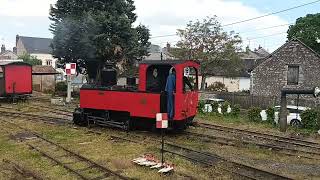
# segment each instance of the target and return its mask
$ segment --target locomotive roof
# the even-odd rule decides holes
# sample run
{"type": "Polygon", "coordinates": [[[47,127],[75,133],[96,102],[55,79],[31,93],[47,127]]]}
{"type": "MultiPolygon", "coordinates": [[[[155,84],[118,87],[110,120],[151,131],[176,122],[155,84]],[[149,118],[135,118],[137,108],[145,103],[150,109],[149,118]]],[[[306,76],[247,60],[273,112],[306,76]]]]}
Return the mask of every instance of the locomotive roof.
{"type": "Polygon", "coordinates": [[[138,63],[141,64],[158,64],[169,65],[182,64],[190,61],[194,62],[198,64],[200,64],[200,62],[196,60],[144,60],[138,63]]]}
{"type": "Polygon", "coordinates": [[[0,66],[15,65],[23,65],[32,66],[29,64],[24,62],[18,61],[0,61],[0,66]]]}

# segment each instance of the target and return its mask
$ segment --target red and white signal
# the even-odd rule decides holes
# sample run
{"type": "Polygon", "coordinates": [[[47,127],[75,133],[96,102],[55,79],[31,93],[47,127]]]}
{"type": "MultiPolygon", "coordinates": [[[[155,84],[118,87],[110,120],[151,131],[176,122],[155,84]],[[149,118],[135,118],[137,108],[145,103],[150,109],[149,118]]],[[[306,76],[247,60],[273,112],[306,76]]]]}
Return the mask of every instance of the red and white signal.
{"type": "Polygon", "coordinates": [[[160,129],[164,129],[168,128],[168,114],[166,113],[157,113],[156,116],[156,128],[160,129]]]}
{"type": "Polygon", "coordinates": [[[67,75],[76,75],[76,63],[70,63],[66,64],[66,66],[65,71],[67,75]]]}

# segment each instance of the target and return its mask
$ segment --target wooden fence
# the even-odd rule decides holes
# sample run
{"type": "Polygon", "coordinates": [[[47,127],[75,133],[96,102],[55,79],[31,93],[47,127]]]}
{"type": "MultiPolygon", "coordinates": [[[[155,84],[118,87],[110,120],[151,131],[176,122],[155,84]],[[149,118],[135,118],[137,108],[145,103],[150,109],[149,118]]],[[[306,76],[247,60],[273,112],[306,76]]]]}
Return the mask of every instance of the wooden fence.
{"type": "MultiPolygon", "coordinates": [[[[211,98],[220,98],[225,100],[229,102],[233,105],[238,104],[240,105],[242,109],[248,109],[251,107],[259,107],[265,109],[272,106],[280,105],[280,97],[274,96],[268,97],[260,96],[256,96],[248,94],[240,93],[218,92],[202,92],[201,95],[200,99],[211,98]]],[[[287,99],[287,104],[290,105],[296,105],[308,107],[315,107],[320,106],[320,104],[319,99],[317,99],[309,97],[299,97],[299,101],[296,94],[296,96],[295,96],[288,96],[287,99]]]]}

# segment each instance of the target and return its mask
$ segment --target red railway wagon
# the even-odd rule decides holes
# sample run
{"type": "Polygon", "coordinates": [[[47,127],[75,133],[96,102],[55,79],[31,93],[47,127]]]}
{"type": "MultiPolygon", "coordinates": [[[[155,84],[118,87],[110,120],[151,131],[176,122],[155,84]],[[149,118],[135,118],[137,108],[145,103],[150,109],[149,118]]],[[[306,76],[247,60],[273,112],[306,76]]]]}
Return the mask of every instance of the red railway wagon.
{"type": "Polygon", "coordinates": [[[174,129],[185,129],[191,123],[197,112],[198,98],[198,77],[199,61],[187,60],[157,61],[153,60],[151,61],[142,61],[139,65],[139,82],[136,88],[129,85],[122,87],[116,85],[108,86],[84,85],[80,90],[80,108],[76,109],[74,113],[74,123],[80,125],[84,125],[92,123],[105,126],[114,126],[127,128],[144,126],[155,128],[157,113],[167,113],[167,97],[165,89],[167,79],[170,69],[174,68],[176,72],[176,90],[174,93],[174,116],[169,122],[169,128],[174,129]],[[155,80],[156,73],[157,87],[152,87],[155,80]]]}
{"type": "Polygon", "coordinates": [[[0,97],[7,97],[24,96],[31,95],[32,93],[32,66],[26,63],[23,62],[7,61],[0,62],[0,97]]]}

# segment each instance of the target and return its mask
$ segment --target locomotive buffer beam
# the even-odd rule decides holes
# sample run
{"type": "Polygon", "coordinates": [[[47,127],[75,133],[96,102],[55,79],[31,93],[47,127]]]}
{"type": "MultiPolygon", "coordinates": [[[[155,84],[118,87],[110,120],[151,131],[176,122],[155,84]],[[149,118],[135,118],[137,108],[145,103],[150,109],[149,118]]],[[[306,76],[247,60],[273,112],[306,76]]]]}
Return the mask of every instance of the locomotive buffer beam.
{"type": "Polygon", "coordinates": [[[119,122],[107,120],[104,118],[93,116],[89,116],[87,117],[88,122],[92,122],[97,125],[110,127],[114,127],[124,129],[126,129],[126,123],[122,122],[119,122]]]}

